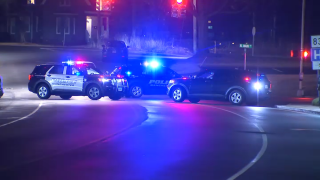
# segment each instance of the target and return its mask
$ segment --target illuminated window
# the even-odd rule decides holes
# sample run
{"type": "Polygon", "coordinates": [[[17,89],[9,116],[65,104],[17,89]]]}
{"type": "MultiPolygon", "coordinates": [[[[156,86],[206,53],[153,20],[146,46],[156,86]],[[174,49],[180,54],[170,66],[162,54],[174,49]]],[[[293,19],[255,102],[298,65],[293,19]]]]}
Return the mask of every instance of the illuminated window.
{"type": "Polygon", "coordinates": [[[213,26],[208,26],[208,29],[213,29],[213,26]]]}
{"type": "Polygon", "coordinates": [[[27,0],[27,4],[35,4],[35,0],[27,0]]]}
{"type": "Polygon", "coordinates": [[[208,23],[211,23],[211,20],[209,20],[208,23]]]}

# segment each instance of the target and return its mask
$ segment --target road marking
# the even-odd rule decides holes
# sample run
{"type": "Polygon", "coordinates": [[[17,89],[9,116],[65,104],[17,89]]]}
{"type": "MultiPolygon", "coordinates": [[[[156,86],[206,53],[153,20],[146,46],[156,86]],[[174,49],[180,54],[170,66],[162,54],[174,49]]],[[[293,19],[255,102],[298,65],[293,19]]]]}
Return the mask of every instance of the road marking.
{"type": "MultiPolygon", "coordinates": [[[[261,134],[263,142],[262,146],[260,150],[257,155],[256,155],[254,159],[253,159],[244,167],[235,174],[228,178],[227,180],[233,180],[237,178],[247,171],[249,169],[257,162],[258,162],[265,152],[267,148],[268,141],[267,140],[267,135],[263,133],[265,133],[265,132],[262,127],[261,127],[256,124],[254,124],[259,130],[259,131],[264,134],[261,134]]],[[[200,106],[205,106],[210,107],[216,109],[222,110],[223,111],[228,112],[235,115],[240,117],[248,121],[250,121],[249,119],[237,113],[224,109],[208,105],[202,105],[200,106]]]]}
{"type": "Polygon", "coordinates": [[[290,130],[297,131],[320,131],[319,129],[292,129],[290,130]]]}
{"type": "MultiPolygon", "coordinates": [[[[110,135],[105,136],[101,138],[97,139],[76,147],[67,149],[67,150],[54,153],[53,154],[37,158],[27,161],[21,163],[17,165],[14,165],[10,167],[3,167],[5,168],[0,167],[0,172],[17,167],[31,163],[45,159],[53,157],[59,155],[64,154],[71,151],[74,151],[81,148],[88,146],[92,144],[101,142],[102,143],[106,142],[111,139],[116,137],[117,136],[130,130],[135,127],[141,125],[136,123],[139,121],[134,121],[128,126],[127,126],[119,131],[110,135]]],[[[139,117],[137,112],[135,110],[134,113],[137,116],[135,117],[139,117]]],[[[131,107],[129,107],[133,109],[135,108],[131,107]]],[[[36,109],[40,108],[40,104],[39,107],[36,109]]],[[[32,115],[32,113],[29,115],[28,116],[32,115]]],[[[147,115],[147,118],[148,120],[148,116],[147,115]]],[[[43,104],[41,103],[40,103],[41,105],[43,104]]],[[[148,114],[148,110],[147,113],[148,114]]],[[[33,113],[35,113],[34,111],[33,113]]]]}
{"type": "Polygon", "coordinates": [[[275,68],[272,69],[279,72],[284,72],[275,68]]]}
{"type": "Polygon", "coordinates": [[[41,107],[42,105],[42,101],[37,108],[32,112],[26,116],[25,116],[21,118],[10,122],[5,124],[0,125],[0,128],[6,126],[17,122],[25,119],[31,116],[37,112],[41,107]]]}

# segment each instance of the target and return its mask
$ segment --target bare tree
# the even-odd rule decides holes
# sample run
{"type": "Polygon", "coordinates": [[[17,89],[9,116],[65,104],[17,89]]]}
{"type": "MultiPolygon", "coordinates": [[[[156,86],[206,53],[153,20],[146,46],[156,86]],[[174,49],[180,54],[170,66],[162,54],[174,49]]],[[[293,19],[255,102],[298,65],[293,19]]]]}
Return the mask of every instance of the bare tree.
{"type": "Polygon", "coordinates": [[[237,14],[245,11],[251,8],[253,0],[225,0],[221,1],[215,0],[212,1],[198,0],[196,7],[192,5],[193,9],[193,15],[197,17],[198,25],[198,41],[199,49],[203,50],[203,49],[207,48],[209,44],[208,41],[208,33],[207,29],[208,23],[208,19],[216,15],[221,14],[237,14]]]}

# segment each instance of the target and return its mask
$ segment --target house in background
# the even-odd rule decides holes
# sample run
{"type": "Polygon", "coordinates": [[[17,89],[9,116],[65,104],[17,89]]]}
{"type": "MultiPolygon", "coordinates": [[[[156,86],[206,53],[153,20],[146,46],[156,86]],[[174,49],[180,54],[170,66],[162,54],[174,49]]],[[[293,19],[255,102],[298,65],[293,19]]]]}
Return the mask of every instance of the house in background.
{"type": "Polygon", "coordinates": [[[11,8],[10,13],[7,14],[7,31],[10,35],[10,41],[15,42],[29,42],[45,44],[60,45],[78,45],[87,44],[89,39],[96,42],[98,38],[109,38],[109,18],[113,3],[108,0],[17,0],[18,4],[15,8],[11,8]]]}

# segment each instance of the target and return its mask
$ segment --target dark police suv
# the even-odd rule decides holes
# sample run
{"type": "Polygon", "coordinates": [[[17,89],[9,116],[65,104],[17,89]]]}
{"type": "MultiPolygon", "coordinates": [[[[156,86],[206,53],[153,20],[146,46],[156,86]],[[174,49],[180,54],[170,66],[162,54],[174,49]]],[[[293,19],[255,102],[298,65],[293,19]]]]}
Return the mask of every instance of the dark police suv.
{"type": "Polygon", "coordinates": [[[38,65],[29,76],[29,80],[28,87],[29,91],[37,94],[40,99],[48,99],[51,95],[55,95],[59,96],[63,99],[69,99],[73,96],[87,96],[93,100],[97,100],[105,96],[109,96],[109,98],[113,100],[118,100],[122,98],[126,90],[127,86],[126,80],[117,78],[119,79],[112,78],[105,76],[102,72],[98,70],[92,62],[76,61],[68,61],[61,64],[52,64],[38,65]]]}
{"type": "Polygon", "coordinates": [[[102,50],[102,61],[104,61],[117,60],[126,62],[128,59],[128,46],[126,46],[125,42],[121,41],[109,41],[104,45],[102,45],[103,49],[102,50]]]}
{"type": "Polygon", "coordinates": [[[168,87],[168,95],[176,102],[182,102],[186,99],[193,103],[198,103],[202,99],[206,99],[212,97],[223,97],[228,100],[235,105],[240,105],[245,102],[249,104],[253,104],[257,103],[258,98],[267,98],[271,91],[271,84],[265,75],[254,73],[253,72],[238,70],[219,69],[215,70],[205,71],[196,75],[191,78],[183,78],[170,80],[168,87]]]}
{"type": "Polygon", "coordinates": [[[152,61],[150,62],[144,62],[143,64],[133,65],[128,65],[117,67],[111,74],[111,76],[116,76],[119,78],[125,78],[128,82],[129,87],[126,96],[129,97],[139,98],[144,94],[154,94],[161,95],[161,94],[165,95],[167,90],[167,86],[170,80],[174,78],[180,78],[181,76],[174,71],[169,68],[162,66],[156,61],[152,61]]]}
{"type": "Polygon", "coordinates": [[[3,80],[1,76],[0,77],[0,98],[4,95],[3,86],[3,80]]]}

